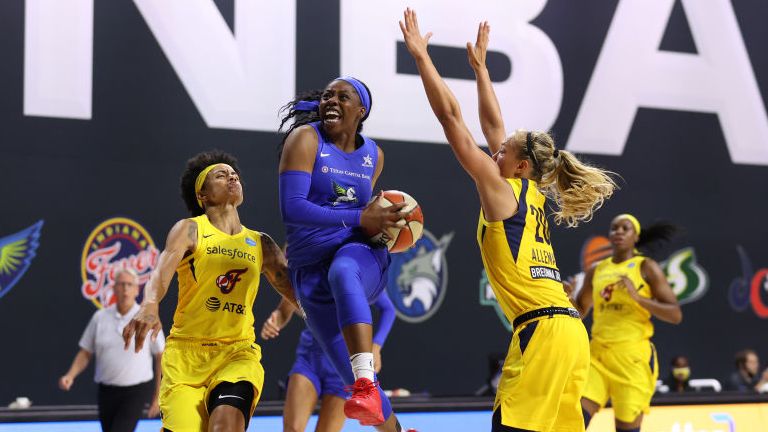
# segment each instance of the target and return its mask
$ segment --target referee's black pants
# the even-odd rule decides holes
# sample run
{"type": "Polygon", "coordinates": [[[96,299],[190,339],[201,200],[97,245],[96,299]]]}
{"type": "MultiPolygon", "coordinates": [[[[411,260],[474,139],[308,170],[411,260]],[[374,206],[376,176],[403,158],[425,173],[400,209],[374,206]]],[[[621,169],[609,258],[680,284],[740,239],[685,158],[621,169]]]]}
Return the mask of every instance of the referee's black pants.
{"type": "Polygon", "coordinates": [[[98,404],[99,418],[103,432],[133,432],[141,416],[145,404],[150,402],[154,389],[154,379],[143,383],[132,386],[115,386],[99,384],[98,389],[98,404]]]}

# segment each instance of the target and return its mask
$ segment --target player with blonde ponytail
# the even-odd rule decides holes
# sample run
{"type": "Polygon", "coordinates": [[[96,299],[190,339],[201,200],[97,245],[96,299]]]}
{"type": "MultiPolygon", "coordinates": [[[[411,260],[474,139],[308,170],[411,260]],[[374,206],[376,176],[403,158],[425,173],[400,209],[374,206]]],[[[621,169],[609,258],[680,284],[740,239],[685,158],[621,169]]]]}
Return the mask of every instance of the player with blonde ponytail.
{"type": "MultiPolygon", "coordinates": [[[[541,132],[530,132],[531,146],[531,155],[527,150],[527,145],[517,145],[523,151],[517,157],[527,158],[533,162],[532,180],[536,180],[541,191],[556,204],[554,219],[557,224],[565,223],[568,227],[575,227],[582,221],[586,222],[590,220],[595,210],[601,207],[604,201],[610,197],[617,186],[607,171],[588,165],[566,150],[560,150],[555,147],[553,139],[549,133],[541,132]]],[[[528,134],[523,131],[517,131],[511,138],[519,143],[526,142],[528,134]]]]}
{"type": "Polygon", "coordinates": [[[570,153],[555,148],[551,135],[541,132],[519,130],[507,139],[499,108],[485,64],[489,25],[481,23],[476,44],[468,43],[468,57],[477,77],[481,125],[493,157],[479,148],[464,122],[458,102],[434,66],[427,50],[430,33],[422,37],[414,11],[407,9],[400,25],[407,48],[415,60],[430,104],[458,161],[475,182],[481,204],[477,236],[485,269],[493,291],[506,316],[513,325],[513,336],[497,391],[492,422],[492,431],[584,430],[580,399],[588,374],[590,358],[588,336],[577,312],[565,294],[551,242],[546,212],[546,198],[551,197],[556,206],[554,221],[572,226],[590,219],[593,213],[613,192],[616,187],[608,172],[583,164],[570,153]]]}

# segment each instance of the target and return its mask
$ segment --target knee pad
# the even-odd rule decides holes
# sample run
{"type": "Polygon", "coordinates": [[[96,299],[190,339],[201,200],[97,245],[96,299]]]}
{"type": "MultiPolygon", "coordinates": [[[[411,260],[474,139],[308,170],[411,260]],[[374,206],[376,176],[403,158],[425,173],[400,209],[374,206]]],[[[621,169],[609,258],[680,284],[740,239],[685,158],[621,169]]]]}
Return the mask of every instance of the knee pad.
{"type": "Polygon", "coordinates": [[[251,408],[254,398],[254,391],[253,386],[250,382],[244,381],[240,381],[236,383],[223,382],[216,386],[211,392],[208,399],[208,413],[210,414],[217,406],[226,405],[234,407],[240,410],[244,417],[246,430],[247,429],[251,415],[251,408]]]}

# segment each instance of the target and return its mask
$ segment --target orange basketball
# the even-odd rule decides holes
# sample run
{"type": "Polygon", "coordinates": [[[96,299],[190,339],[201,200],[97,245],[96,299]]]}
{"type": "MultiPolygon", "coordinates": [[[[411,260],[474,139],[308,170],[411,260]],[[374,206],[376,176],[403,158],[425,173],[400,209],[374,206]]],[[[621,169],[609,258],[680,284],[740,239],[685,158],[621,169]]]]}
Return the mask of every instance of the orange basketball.
{"type": "Polygon", "coordinates": [[[408,204],[401,210],[409,214],[398,222],[398,226],[387,229],[385,232],[373,233],[369,232],[365,233],[370,236],[372,242],[386,246],[390,252],[394,253],[406,251],[411,247],[421,238],[423,231],[423,213],[417,201],[407,193],[395,190],[388,190],[383,192],[381,197],[377,202],[383,207],[388,207],[396,203],[404,203],[408,204]]]}

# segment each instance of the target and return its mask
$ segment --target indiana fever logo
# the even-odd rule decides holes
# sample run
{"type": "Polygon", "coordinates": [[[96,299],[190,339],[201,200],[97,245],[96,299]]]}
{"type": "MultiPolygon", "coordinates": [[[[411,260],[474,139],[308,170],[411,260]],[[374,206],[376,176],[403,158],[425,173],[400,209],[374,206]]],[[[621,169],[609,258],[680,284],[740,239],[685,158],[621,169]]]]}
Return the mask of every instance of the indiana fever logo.
{"type": "Polygon", "coordinates": [[[750,305],[757,316],[764,319],[768,318],[768,268],[762,268],[754,272],[751,260],[743,247],[737,245],[737,250],[740,259],[742,275],[736,278],[731,282],[728,295],[729,301],[733,309],[737,311],[742,312],[747,309],[750,305]]]}
{"type": "Polygon", "coordinates": [[[42,219],[33,225],[21,231],[0,238],[0,298],[10,291],[26,272],[31,265],[32,261],[35,256],[35,252],[38,246],[38,241],[43,223],[42,219]]]}
{"type": "Polygon", "coordinates": [[[143,293],[143,286],[149,279],[152,270],[156,264],[159,252],[147,231],[139,223],[127,218],[111,218],[98,225],[90,234],[84,245],[81,262],[81,273],[83,282],[81,288],[82,295],[100,308],[112,305],[116,301],[113,291],[115,273],[121,269],[132,269],[139,275],[140,293],[143,293]]]}
{"type": "Polygon", "coordinates": [[[386,290],[395,307],[397,315],[404,321],[416,323],[429,319],[439,308],[445,296],[448,276],[447,264],[445,253],[453,236],[452,232],[442,236],[438,241],[429,231],[425,230],[422,237],[410,250],[400,253],[391,255],[391,262],[388,272],[388,282],[386,290]]]}
{"type": "Polygon", "coordinates": [[[216,284],[223,294],[229,294],[235,287],[238,282],[242,280],[240,276],[248,271],[247,267],[242,269],[236,269],[230,270],[226,273],[217,277],[216,284]]]}

